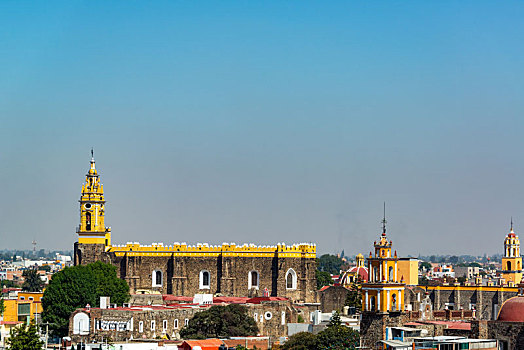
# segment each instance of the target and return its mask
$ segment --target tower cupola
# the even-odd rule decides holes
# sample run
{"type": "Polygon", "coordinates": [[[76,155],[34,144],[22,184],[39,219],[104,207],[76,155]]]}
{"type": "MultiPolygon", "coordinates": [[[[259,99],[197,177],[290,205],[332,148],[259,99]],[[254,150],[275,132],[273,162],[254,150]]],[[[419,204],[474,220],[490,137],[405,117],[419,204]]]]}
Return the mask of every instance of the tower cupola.
{"type": "Polygon", "coordinates": [[[518,235],[515,234],[513,227],[513,221],[511,218],[510,231],[506,236],[504,240],[504,252],[502,260],[502,276],[509,286],[514,286],[520,282],[522,278],[522,259],[520,253],[520,241],[518,235]]]}
{"type": "Polygon", "coordinates": [[[96,168],[93,150],[91,150],[91,156],[90,167],[86,175],[85,182],[82,186],[80,201],[80,224],[77,229],[80,243],[110,245],[110,228],[105,226],[105,204],[103,184],[101,184],[99,175],[96,168]]]}

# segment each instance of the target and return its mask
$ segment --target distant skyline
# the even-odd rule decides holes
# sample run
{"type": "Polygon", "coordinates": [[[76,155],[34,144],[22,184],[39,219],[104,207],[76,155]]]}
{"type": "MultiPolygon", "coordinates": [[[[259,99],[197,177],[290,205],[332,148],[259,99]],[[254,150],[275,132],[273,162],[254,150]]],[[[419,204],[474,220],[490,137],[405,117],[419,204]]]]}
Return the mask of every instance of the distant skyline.
{"type": "Polygon", "coordinates": [[[171,1],[143,2],[32,2],[4,1],[0,3],[0,18],[3,30],[0,36],[0,178],[3,188],[0,204],[0,249],[32,249],[31,241],[37,240],[39,249],[72,249],[79,218],[79,196],[93,148],[107,199],[106,224],[112,227],[114,244],[124,244],[129,241],[174,243],[227,242],[263,244],[317,242],[318,253],[368,254],[381,232],[382,204],[387,203],[388,235],[399,255],[466,254],[500,254],[512,217],[516,234],[524,233],[524,137],[523,2],[464,1],[460,2],[187,2],[171,1]]]}

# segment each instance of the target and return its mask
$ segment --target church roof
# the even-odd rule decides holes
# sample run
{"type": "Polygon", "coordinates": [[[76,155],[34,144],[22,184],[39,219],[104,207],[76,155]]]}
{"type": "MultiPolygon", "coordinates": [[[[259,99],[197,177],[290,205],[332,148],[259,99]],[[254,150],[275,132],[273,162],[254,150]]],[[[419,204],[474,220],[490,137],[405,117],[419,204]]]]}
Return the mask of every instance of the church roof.
{"type": "Polygon", "coordinates": [[[349,273],[353,274],[358,274],[361,278],[362,280],[367,281],[368,279],[368,271],[366,267],[353,266],[348,272],[349,273]]]}

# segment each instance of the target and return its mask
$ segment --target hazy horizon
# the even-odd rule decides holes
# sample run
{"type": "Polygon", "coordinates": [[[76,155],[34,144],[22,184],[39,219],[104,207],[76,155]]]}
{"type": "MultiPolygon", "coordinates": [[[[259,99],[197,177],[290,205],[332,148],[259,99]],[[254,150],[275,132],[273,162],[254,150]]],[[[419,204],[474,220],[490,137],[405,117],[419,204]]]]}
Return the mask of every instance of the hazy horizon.
{"type": "Polygon", "coordinates": [[[113,243],[188,242],[228,242],[264,244],[314,242],[319,253],[368,254],[380,234],[383,202],[387,203],[388,235],[399,255],[466,254],[501,254],[512,216],[516,233],[524,232],[523,95],[523,3],[476,1],[454,3],[340,2],[318,3],[246,2],[72,2],[1,2],[0,15],[4,30],[0,38],[0,117],[0,180],[4,187],[0,209],[0,248],[31,249],[35,239],[39,249],[72,249],[78,223],[80,190],[89,166],[92,146],[107,200],[106,225],[111,226],[113,243]]]}

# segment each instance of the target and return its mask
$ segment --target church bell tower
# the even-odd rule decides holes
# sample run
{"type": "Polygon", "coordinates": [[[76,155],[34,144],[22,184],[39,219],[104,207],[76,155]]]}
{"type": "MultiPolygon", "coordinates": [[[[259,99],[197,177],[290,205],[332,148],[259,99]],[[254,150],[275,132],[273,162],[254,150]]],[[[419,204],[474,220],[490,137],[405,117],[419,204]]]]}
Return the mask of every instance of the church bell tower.
{"type": "Polygon", "coordinates": [[[104,216],[105,218],[105,203],[103,187],[96,169],[93,151],[91,151],[92,157],[90,163],[90,168],[86,176],[85,182],[82,186],[80,201],[80,223],[76,230],[78,237],[78,241],[75,245],[75,264],[86,264],[94,261],[99,260],[96,255],[105,251],[111,244],[111,231],[110,227],[105,227],[104,216]],[[89,262],[85,260],[89,255],[89,262]]]}
{"type": "Polygon", "coordinates": [[[510,231],[506,237],[504,241],[504,254],[502,260],[502,277],[508,286],[513,287],[517,285],[521,280],[523,275],[522,272],[522,258],[520,254],[520,244],[519,237],[514,233],[513,226],[513,222],[511,219],[511,224],[510,231]]]}

